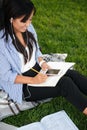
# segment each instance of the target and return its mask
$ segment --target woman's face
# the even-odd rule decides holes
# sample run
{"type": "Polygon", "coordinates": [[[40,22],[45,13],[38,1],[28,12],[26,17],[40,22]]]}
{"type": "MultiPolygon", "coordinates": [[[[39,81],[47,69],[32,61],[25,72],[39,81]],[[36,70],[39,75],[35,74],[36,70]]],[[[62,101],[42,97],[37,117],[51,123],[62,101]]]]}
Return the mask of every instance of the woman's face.
{"type": "Polygon", "coordinates": [[[13,18],[12,23],[14,30],[15,33],[25,32],[27,29],[27,28],[30,24],[32,22],[33,12],[32,12],[29,18],[24,22],[22,22],[22,19],[25,17],[23,16],[19,18],[14,19],[13,18]]]}

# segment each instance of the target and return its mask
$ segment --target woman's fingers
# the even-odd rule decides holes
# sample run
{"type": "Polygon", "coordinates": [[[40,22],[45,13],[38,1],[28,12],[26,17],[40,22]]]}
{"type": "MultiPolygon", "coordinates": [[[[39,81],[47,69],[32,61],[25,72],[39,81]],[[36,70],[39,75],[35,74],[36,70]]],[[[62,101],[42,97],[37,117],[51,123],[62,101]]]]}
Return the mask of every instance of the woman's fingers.
{"type": "Polygon", "coordinates": [[[35,81],[33,82],[38,84],[46,81],[47,77],[47,75],[45,74],[39,73],[39,74],[35,76],[33,81],[35,81]]]}

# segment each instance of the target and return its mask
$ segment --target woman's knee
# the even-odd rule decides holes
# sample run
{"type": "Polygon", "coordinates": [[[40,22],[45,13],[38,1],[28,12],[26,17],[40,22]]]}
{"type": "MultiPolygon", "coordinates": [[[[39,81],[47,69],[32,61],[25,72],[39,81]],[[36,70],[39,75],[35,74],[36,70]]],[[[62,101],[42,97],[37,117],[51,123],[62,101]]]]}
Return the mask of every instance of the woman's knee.
{"type": "Polygon", "coordinates": [[[73,86],[74,88],[74,84],[72,80],[72,79],[66,76],[64,76],[60,79],[59,84],[59,86],[61,91],[61,95],[65,97],[66,96],[71,92],[72,92],[73,86]]]}
{"type": "Polygon", "coordinates": [[[58,85],[66,88],[72,85],[73,83],[72,79],[70,77],[64,76],[60,79],[60,80],[58,85]]]}

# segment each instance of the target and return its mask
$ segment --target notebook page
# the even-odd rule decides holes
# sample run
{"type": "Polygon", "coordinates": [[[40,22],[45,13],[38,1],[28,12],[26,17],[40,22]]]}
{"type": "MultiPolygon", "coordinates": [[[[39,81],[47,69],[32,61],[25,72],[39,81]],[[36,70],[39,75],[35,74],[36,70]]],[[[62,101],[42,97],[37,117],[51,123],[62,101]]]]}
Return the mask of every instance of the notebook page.
{"type": "Polygon", "coordinates": [[[36,122],[34,123],[33,123],[23,126],[19,128],[16,129],[18,130],[44,130],[44,129],[40,122],[36,122]]]}
{"type": "Polygon", "coordinates": [[[52,114],[49,115],[44,117],[43,119],[42,117],[41,123],[47,128],[44,130],[78,130],[78,129],[69,117],[65,112],[66,111],[62,111],[52,114]]]}

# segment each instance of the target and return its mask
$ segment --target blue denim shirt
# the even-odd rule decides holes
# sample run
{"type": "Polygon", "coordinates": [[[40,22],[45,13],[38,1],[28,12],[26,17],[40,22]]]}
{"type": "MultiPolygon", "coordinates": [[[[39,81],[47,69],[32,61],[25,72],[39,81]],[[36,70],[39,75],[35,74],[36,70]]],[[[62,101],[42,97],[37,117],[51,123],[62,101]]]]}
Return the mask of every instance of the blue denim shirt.
{"type": "MultiPolygon", "coordinates": [[[[0,39],[0,89],[2,89],[6,91],[9,95],[9,97],[15,101],[15,102],[22,103],[22,90],[23,84],[16,84],[14,83],[15,79],[18,74],[21,74],[21,62],[17,51],[12,43],[12,40],[10,36],[9,35],[9,39],[7,44],[4,38],[0,39]]],[[[31,24],[28,29],[34,36],[37,42],[37,35],[32,25],[33,24],[31,24]]],[[[41,56],[42,56],[42,54],[39,49],[39,45],[38,47],[38,51],[37,49],[35,56],[36,54],[36,61],[38,61],[38,57],[41,56]]],[[[0,33],[0,38],[3,32],[3,30],[1,30],[0,33]]],[[[37,43],[38,45],[38,42],[37,43]]]]}

